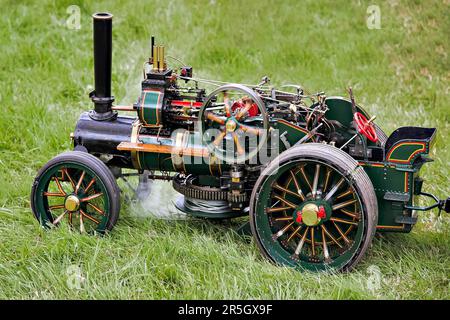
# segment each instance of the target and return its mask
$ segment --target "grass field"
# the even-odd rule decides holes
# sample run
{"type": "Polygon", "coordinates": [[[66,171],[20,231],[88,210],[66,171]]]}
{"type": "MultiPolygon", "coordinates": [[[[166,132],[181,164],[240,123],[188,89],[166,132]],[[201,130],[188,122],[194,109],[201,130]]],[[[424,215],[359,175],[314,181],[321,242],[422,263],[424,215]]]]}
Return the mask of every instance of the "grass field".
{"type": "Polygon", "coordinates": [[[190,219],[170,221],[132,212],[139,210],[124,203],[117,226],[110,235],[103,237],[81,235],[64,228],[44,232],[33,217],[29,208],[29,195],[32,181],[38,169],[55,155],[71,148],[69,136],[80,113],[92,107],[88,96],[93,84],[92,30],[90,14],[97,11],[109,11],[114,14],[113,31],[113,92],[118,103],[133,103],[139,92],[142,64],[149,54],[149,40],[152,33],[167,46],[167,53],[193,65],[196,76],[235,82],[254,83],[267,74],[274,84],[300,83],[312,91],[324,90],[330,95],[345,95],[346,86],[353,85],[357,100],[378,117],[377,122],[387,133],[404,124],[438,127],[438,137],[434,152],[435,162],[424,167],[421,174],[426,180],[424,188],[442,198],[449,195],[450,155],[450,100],[449,96],[450,64],[450,4],[449,0],[421,1],[279,1],[151,1],[147,4],[129,1],[96,1],[95,5],[75,1],[0,1],[0,84],[0,135],[0,298],[65,299],[93,298],[97,299],[130,298],[170,299],[174,298],[354,299],[450,299],[450,225],[448,215],[437,219],[436,211],[421,214],[419,222],[411,234],[385,234],[376,238],[369,252],[353,273],[334,275],[303,273],[271,265],[262,258],[252,240],[239,236],[227,226],[190,219]],[[381,29],[368,29],[366,8],[371,4],[379,4],[381,11],[381,29]],[[70,15],[65,11],[73,3],[81,9],[81,30],[69,29],[65,24],[70,15]]]}

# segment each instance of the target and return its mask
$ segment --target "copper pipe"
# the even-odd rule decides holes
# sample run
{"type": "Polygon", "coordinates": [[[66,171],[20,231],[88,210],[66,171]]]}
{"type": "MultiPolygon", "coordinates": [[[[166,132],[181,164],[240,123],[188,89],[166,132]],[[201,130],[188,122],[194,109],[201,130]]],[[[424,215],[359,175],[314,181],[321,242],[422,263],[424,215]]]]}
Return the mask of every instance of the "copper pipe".
{"type": "Polygon", "coordinates": [[[136,109],[132,106],[112,106],[112,110],[121,111],[136,111],[136,109]]]}

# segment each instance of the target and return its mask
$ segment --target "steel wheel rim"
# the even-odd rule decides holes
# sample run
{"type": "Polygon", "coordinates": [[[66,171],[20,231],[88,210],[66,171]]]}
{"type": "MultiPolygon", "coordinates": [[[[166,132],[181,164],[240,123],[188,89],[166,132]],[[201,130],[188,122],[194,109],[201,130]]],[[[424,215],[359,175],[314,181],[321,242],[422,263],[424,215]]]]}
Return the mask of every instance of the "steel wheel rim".
{"type": "Polygon", "coordinates": [[[53,227],[65,222],[73,229],[77,229],[82,233],[104,232],[109,218],[110,208],[110,201],[108,192],[103,182],[97,174],[85,165],[75,162],[65,162],[63,163],[54,165],[46,170],[41,176],[36,187],[35,200],[38,217],[41,224],[45,227],[53,227]],[[68,206],[70,197],[78,199],[79,205],[74,209],[68,206]]]}
{"type": "MultiPolygon", "coordinates": [[[[259,241],[267,254],[274,262],[294,267],[317,271],[341,268],[354,258],[364,237],[365,225],[364,207],[353,183],[338,171],[335,165],[314,159],[304,158],[285,163],[273,174],[268,176],[261,186],[257,201],[255,206],[254,221],[259,241]],[[333,196],[330,201],[332,206],[340,204],[346,201],[355,200],[353,204],[347,205],[354,210],[347,212],[356,216],[352,218],[347,214],[340,212],[341,209],[332,210],[329,217],[325,218],[315,226],[308,226],[304,224],[294,223],[290,226],[294,219],[293,208],[277,211],[266,212],[267,208],[277,208],[281,205],[273,206],[275,195],[283,196],[289,193],[281,191],[276,186],[282,180],[286,181],[287,174],[292,170],[296,173],[300,172],[299,165],[306,164],[304,170],[314,188],[315,166],[320,165],[317,187],[318,191],[325,183],[326,170],[332,170],[329,182],[333,184],[326,187],[328,191],[341,179],[343,179],[342,186],[335,191],[335,197],[344,193],[344,189],[348,188],[352,192],[340,197],[337,203],[333,196]],[[315,255],[312,258],[311,239],[311,229],[314,229],[315,255]],[[337,218],[356,223],[356,225],[352,224],[347,228],[343,227],[346,223],[334,220],[337,218]],[[295,251],[303,240],[298,258],[295,255],[295,251]],[[342,249],[336,244],[335,240],[342,245],[342,249]],[[326,259],[326,250],[328,250],[329,259],[326,259]],[[325,249],[322,240],[323,235],[325,239],[325,249]],[[340,231],[334,226],[337,225],[340,231]],[[279,235],[279,231],[284,231],[279,235]]],[[[299,199],[296,203],[292,201],[293,195],[289,194],[286,200],[296,205],[311,201],[312,189],[304,194],[305,200],[299,199]]],[[[298,182],[302,191],[310,187],[303,178],[298,182]]],[[[292,191],[293,180],[292,178],[288,190],[292,191]]],[[[317,196],[323,199],[327,194],[317,196]]],[[[349,208],[343,207],[345,211],[349,208]]]]}

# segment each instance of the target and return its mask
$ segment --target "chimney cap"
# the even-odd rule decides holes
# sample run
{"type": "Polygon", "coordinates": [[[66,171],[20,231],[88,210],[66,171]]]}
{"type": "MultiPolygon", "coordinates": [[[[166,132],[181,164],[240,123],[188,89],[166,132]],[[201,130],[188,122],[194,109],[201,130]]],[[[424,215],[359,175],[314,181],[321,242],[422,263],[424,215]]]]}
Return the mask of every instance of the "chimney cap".
{"type": "Polygon", "coordinates": [[[99,19],[108,20],[113,18],[113,15],[107,12],[100,12],[93,14],[92,18],[93,17],[95,19],[99,19]]]}

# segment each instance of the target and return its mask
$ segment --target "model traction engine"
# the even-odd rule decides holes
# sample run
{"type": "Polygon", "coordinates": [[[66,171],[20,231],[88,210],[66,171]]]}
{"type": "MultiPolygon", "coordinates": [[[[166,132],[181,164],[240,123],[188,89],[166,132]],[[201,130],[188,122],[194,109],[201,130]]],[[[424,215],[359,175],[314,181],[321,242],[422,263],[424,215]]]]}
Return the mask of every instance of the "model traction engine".
{"type": "Polygon", "coordinates": [[[167,179],[182,196],[175,206],[189,215],[212,219],[224,219],[246,216],[256,243],[264,256],[278,264],[313,270],[349,270],[361,259],[369,246],[376,231],[409,232],[417,221],[417,212],[436,208],[450,212],[450,199],[442,200],[422,191],[423,180],[418,176],[422,165],[430,161],[429,154],[436,135],[436,128],[400,127],[388,137],[356,102],[350,89],[350,98],[328,97],[322,92],[310,95],[301,86],[291,85],[278,89],[270,85],[267,76],[258,84],[250,85],[223,83],[218,81],[194,78],[191,66],[183,66],[175,71],[169,68],[165,59],[164,47],[155,45],[153,36],[151,57],[146,64],[140,97],[133,106],[113,106],[114,98],[111,94],[112,33],[112,15],[107,13],[93,14],[94,38],[95,89],[90,95],[95,109],[81,114],[72,135],[74,150],[58,155],[41,168],[32,186],[31,205],[34,214],[44,228],[67,223],[73,228],[89,233],[110,231],[116,223],[120,208],[120,192],[116,179],[123,176],[122,168],[134,169],[142,184],[149,179],[167,179]],[[418,196],[432,197],[434,204],[424,207],[416,205],[418,196]],[[200,87],[202,83],[216,88],[208,93],[200,87]],[[133,116],[118,114],[132,111],[133,116]]]}

